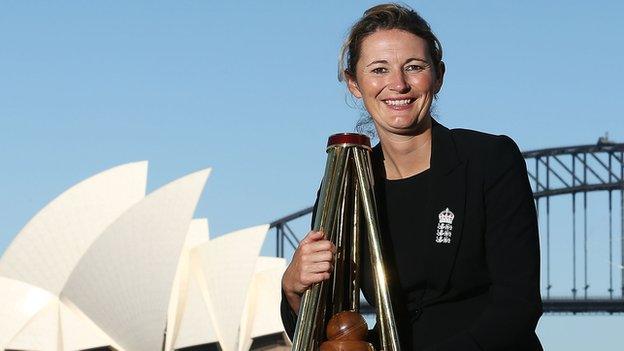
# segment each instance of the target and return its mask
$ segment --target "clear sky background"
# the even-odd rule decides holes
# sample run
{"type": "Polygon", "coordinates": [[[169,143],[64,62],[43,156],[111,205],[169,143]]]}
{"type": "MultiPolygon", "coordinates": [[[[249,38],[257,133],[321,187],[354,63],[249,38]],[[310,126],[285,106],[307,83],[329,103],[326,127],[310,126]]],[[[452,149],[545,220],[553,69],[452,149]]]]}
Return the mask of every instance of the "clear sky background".
{"type": "MultiPolygon", "coordinates": [[[[149,159],[148,192],[188,173],[206,167],[214,167],[195,216],[209,218],[212,237],[272,220],[311,205],[323,172],[325,138],[332,133],[352,130],[361,111],[351,106],[344,87],[336,79],[338,50],[349,27],[373,1],[295,1],[99,1],[0,1],[0,253],[38,210],[71,185],[98,172],[122,163],[149,159]]],[[[447,73],[437,106],[438,119],[449,127],[462,127],[511,136],[522,150],[593,143],[607,131],[612,140],[624,142],[624,69],[624,26],[622,21],[623,1],[409,1],[430,23],[443,44],[447,73]]],[[[538,332],[547,350],[622,350],[624,316],[546,316],[541,319],[538,332]]],[[[275,252],[271,235],[263,251],[267,254],[275,252]]]]}

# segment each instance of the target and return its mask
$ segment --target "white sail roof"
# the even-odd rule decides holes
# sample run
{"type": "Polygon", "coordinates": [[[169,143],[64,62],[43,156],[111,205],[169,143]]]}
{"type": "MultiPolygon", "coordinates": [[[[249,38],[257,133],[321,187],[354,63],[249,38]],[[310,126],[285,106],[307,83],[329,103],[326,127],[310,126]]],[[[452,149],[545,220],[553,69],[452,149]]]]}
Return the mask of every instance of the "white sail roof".
{"type": "MultiPolygon", "coordinates": [[[[185,297],[185,303],[183,307],[180,311],[180,323],[173,345],[173,349],[179,349],[192,346],[201,345],[218,342],[217,322],[210,304],[205,301],[199,286],[198,280],[195,272],[192,272],[187,287],[185,297]]],[[[197,272],[198,275],[202,272],[197,272]]]]}
{"type": "Polygon", "coordinates": [[[71,301],[124,349],[136,351],[151,351],[161,349],[171,291],[178,261],[197,202],[210,171],[203,170],[177,180],[153,192],[125,212],[100,235],[79,261],[62,291],[62,295],[71,301]]]}
{"type": "Polygon", "coordinates": [[[137,162],[113,168],[87,179],[62,194],[39,212],[17,236],[0,261],[0,349],[76,351],[110,345],[120,351],[160,350],[166,329],[165,351],[218,342],[224,351],[248,350],[253,338],[284,331],[279,318],[280,282],[285,263],[281,258],[257,258],[269,226],[265,225],[234,232],[210,241],[207,219],[192,220],[192,215],[210,170],[201,171],[175,181],[144,197],[147,162],[137,162]]]}
{"type": "Polygon", "coordinates": [[[282,258],[268,257],[259,257],[256,266],[252,284],[249,291],[244,314],[241,323],[240,346],[239,350],[249,350],[255,337],[285,332],[281,319],[279,308],[281,300],[281,276],[283,275],[286,265],[286,260],[282,258]]]}
{"type": "Polygon", "coordinates": [[[261,225],[221,236],[197,247],[191,252],[191,264],[200,269],[199,285],[205,300],[212,310],[213,318],[218,326],[217,333],[220,346],[225,351],[234,351],[239,349],[239,328],[244,309],[248,291],[255,269],[255,265],[269,225],[261,225]]]}
{"type": "Polygon", "coordinates": [[[51,296],[43,307],[38,310],[34,315],[16,331],[9,341],[1,349],[32,350],[43,350],[68,351],[83,350],[106,346],[112,346],[119,350],[123,350],[83,314],[79,310],[54,296],[51,296]]]}
{"type": "Polygon", "coordinates": [[[0,260],[0,275],[23,281],[42,288],[58,295],[62,289],[76,264],[98,235],[120,215],[131,206],[141,200],[145,193],[147,170],[147,162],[136,162],[115,167],[86,179],[64,192],[37,213],[18,234],[7,249],[0,260]]]}
{"type": "Polygon", "coordinates": [[[109,346],[113,346],[116,350],[123,351],[121,347],[105,333],[81,311],[69,301],[65,299],[59,300],[60,310],[60,316],[59,320],[61,330],[60,334],[64,351],[88,350],[99,347],[109,346]]]}
{"type": "Polygon", "coordinates": [[[187,289],[190,277],[190,265],[189,260],[190,250],[194,247],[209,240],[209,229],[207,219],[204,218],[200,219],[195,219],[191,222],[180,257],[174,282],[168,311],[166,341],[165,350],[172,350],[174,342],[177,337],[181,320],[187,299],[187,289]]]}
{"type": "Polygon", "coordinates": [[[254,320],[251,335],[251,338],[283,332],[284,330],[279,309],[281,301],[281,279],[286,267],[286,260],[282,258],[266,257],[260,257],[257,269],[254,279],[254,291],[250,294],[250,298],[256,298],[256,309],[252,315],[254,320]]]}
{"type": "Polygon", "coordinates": [[[0,303],[2,306],[0,309],[0,349],[3,350],[7,348],[8,344],[33,317],[55,297],[51,294],[44,290],[26,283],[12,279],[0,277],[0,303]]]}
{"type": "Polygon", "coordinates": [[[62,349],[60,334],[59,313],[60,315],[58,300],[53,298],[30,320],[26,324],[13,338],[8,344],[7,349],[18,350],[57,351],[61,351],[62,349]]]}

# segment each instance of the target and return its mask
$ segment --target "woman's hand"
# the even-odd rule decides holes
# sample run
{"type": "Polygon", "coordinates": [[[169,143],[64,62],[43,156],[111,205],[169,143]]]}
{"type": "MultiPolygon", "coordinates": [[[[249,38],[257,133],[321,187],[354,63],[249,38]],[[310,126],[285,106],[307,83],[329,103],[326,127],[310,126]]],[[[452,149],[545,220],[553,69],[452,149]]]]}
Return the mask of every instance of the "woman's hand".
{"type": "Polygon", "coordinates": [[[335,245],[325,238],[323,233],[318,231],[310,231],[300,243],[294,254],[291,262],[285,271],[282,280],[282,287],[289,303],[294,312],[298,312],[302,294],[306,290],[313,284],[329,279],[333,266],[333,259],[335,252],[335,245]]]}

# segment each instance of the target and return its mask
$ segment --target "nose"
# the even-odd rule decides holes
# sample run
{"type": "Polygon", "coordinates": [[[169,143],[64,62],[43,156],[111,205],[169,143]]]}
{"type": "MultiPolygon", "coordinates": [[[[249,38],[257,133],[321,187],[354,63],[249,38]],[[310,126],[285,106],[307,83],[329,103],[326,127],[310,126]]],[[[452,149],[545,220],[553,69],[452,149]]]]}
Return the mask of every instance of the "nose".
{"type": "Polygon", "coordinates": [[[389,87],[392,91],[403,94],[403,93],[407,93],[411,88],[406,79],[405,78],[404,72],[400,71],[395,71],[395,72],[391,74],[389,78],[390,78],[389,87]]]}

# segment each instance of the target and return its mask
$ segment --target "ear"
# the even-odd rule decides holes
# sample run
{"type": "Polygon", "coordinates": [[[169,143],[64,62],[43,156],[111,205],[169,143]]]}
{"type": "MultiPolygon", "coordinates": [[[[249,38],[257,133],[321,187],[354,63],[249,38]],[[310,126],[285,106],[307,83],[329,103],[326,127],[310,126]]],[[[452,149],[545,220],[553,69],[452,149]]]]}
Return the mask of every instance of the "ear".
{"type": "Polygon", "coordinates": [[[359,99],[362,98],[362,94],[359,88],[359,86],[355,77],[345,70],[344,75],[346,77],[348,89],[353,96],[359,99]]]}
{"type": "Polygon", "coordinates": [[[443,61],[440,61],[436,71],[437,75],[436,76],[435,94],[439,93],[443,84],[444,77],[445,71],[445,65],[443,61]]]}

